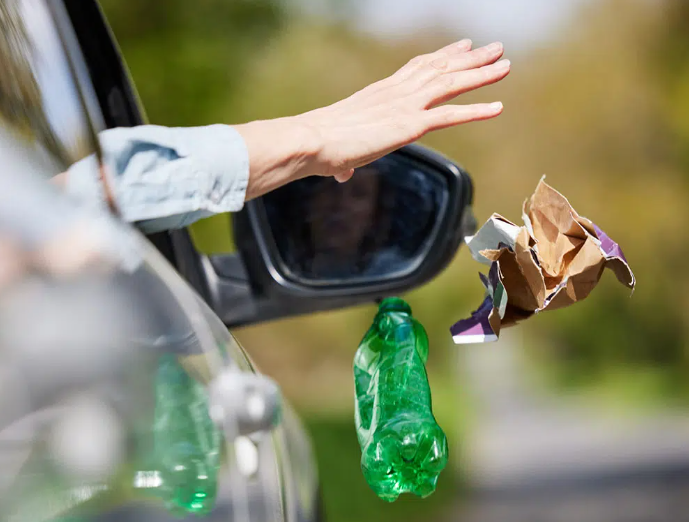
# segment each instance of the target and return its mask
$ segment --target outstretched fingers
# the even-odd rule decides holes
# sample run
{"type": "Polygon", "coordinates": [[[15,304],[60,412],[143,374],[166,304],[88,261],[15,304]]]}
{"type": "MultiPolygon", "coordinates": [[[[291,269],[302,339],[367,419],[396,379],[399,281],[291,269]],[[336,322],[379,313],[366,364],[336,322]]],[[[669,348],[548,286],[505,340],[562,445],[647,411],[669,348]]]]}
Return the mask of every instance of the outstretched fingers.
{"type": "Polygon", "coordinates": [[[473,69],[494,63],[502,57],[504,53],[504,49],[503,44],[499,42],[498,42],[464,53],[453,55],[435,57],[429,64],[430,68],[441,73],[449,73],[469,70],[473,69]]]}
{"type": "Polygon", "coordinates": [[[472,46],[472,41],[469,39],[464,39],[458,42],[455,42],[440,49],[433,54],[437,55],[441,55],[443,54],[448,55],[461,54],[470,51],[472,46]]]}
{"type": "Polygon", "coordinates": [[[391,77],[400,81],[407,80],[424,72],[427,72],[433,68],[429,65],[437,61],[442,62],[449,60],[455,60],[462,56],[473,53],[471,49],[473,44],[471,40],[465,39],[442,48],[432,53],[415,56],[391,77]]]}
{"type": "Polygon", "coordinates": [[[464,93],[499,82],[509,74],[511,67],[510,60],[502,60],[496,63],[476,69],[443,75],[438,77],[419,91],[418,96],[419,101],[424,108],[432,107],[448,101],[464,93]]]}
{"type": "Polygon", "coordinates": [[[355,170],[353,168],[346,171],[340,172],[333,175],[334,179],[339,183],[344,183],[351,179],[354,174],[355,170]]]}
{"type": "Polygon", "coordinates": [[[470,122],[490,119],[500,115],[503,111],[503,105],[500,101],[495,103],[466,105],[446,105],[426,111],[426,121],[425,132],[430,132],[451,127],[470,122]]]}
{"type": "Polygon", "coordinates": [[[504,48],[501,43],[497,42],[481,48],[456,54],[438,53],[418,56],[409,62],[396,76],[403,77],[406,82],[414,88],[420,87],[442,75],[470,70],[492,64],[499,60],[504,55],[504,48]]]}

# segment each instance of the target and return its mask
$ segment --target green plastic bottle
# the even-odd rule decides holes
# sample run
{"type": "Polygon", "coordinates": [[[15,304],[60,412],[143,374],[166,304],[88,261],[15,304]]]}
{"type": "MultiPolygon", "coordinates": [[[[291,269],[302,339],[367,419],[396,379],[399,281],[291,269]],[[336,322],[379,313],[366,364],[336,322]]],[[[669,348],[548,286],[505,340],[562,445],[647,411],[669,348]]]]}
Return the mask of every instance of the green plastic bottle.
{"type": "Polygon", "coordinates": [[[151,493],[163,500],[167,509],[176,514],[209,514],[216,502],[218,473],[220,466],[221,433],[210,418],[206,388],[187,373],[173,355],[165,355],[160,360],[155,385],[156,403],[153,430],[153,468],[156,476],[151,493]]]}
{"type": "Polygon", "coordinates": [[[428,355],[428,338],[424,328],[412,315],[410,306],[398,297],[383,300],[371,327],[364,337],[355,355],[354,368],[356,399],[355,419],[358,438],[362,452],[361,465],[364,476],[371,489],[383,500],[393,502],[403,493],[409,492],[426,498],[435,491],[438,477],[448,462],[448,450],[446,436],[437,423],[432,413],[430,388],[425,367],[428,355]]]}

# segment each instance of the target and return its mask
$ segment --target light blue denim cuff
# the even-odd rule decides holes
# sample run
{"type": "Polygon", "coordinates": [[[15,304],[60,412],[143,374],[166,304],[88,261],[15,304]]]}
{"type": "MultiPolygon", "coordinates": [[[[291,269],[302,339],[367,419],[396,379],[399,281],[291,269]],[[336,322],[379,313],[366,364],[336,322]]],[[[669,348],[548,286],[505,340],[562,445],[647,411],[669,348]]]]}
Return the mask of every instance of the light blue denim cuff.
{"type": "MultiPolygon", "coordinates": [[[[132,128],[121,128],[106,130],[99,135],[105,163],[112,181],[115,200],[124,220],[137,224],[145,233],[184,227],[202,218],[218,213],[239,211],[243,206],[249,177],[249,157],[243,138],[234,128],[224,125],[188,128],[175,128],[148,125],[132,128]]],[[[94,157],[90,156],[70,167],[67,179],[67,193],[94,200],[94,204],[103,205],[104,201],[94,157]]]]}

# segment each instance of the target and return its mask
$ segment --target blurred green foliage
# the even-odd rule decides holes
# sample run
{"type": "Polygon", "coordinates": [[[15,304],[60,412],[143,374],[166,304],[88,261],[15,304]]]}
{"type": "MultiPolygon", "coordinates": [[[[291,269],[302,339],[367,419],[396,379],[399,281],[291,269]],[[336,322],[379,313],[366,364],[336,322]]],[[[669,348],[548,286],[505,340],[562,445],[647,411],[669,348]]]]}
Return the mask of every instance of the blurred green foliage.
{"type": "Polygon", "coordinates": [[[287,14],[285,7],[277,0],[200,0],[193,2],[182,0],[139,0],[135,2],[123,2],[116,0],[104,0],[101,4],[114,30],[135,80],[151,121],[164,125],[197,125],[218,122],[218,110],[241,84],[254,56],[284,24],[287,14]]]}
{"type": "MultiPolygon", "coordinates": [[[[627,401],[686,401],[689,396],[689,236],[689,87],[689,4],[684,0],[603,0],[589,3],[552,44],[512,57],[514,71],[504,83],[464,96],[462,102],[503,100],[506,110],[499,119],[436,133],[422,140],[462,163],[473,175],[476,188],[476,213],[480,222],[494,211],[518,221],[523,200],[532,193],[541,175],[568,197],[579,213],[593,220],[623,247],[639,283],[632,300],[608,273],[590,298],[574,307],[534,317],[522,327],[531,360],[548,382],[558,387],[604,389],[627,401]]],[[[387,42],[361,33],[344,23],[304,17],[275,0],[122,1],[102,0],[152,123],[179,125],[235,122],[293,114],[333,102],[394,71],[415,54],[428,52],[467,35],[429,32],[387,42]]],[[[353,390],[351,368],[353,354],[376,309],[372,307],[295,318],[235,332],[261,367],[279,381],[285,392],[311,421],[321,462],[331,520],[384,520],[384,516],[428,518],[423,506],[439,507],[448,496],[427,504],[408,501],[398,507],[373,508],[377,501],[359,474],[352,414],[353,390]]],[[[453,383],[452,345],[447,327],[479,305],[483,293],[476,273],[481,269],[463,249],[453,264],[433,282],[407,296],[416,316],[425,324],[431,341],[430,370],[436,412],[444,429],[454,430],[454,448],[461,431],[452,417],[467,419],[453,383]]]]}
{"type": "Polygon", "coordinates": [[[682,0],[668,0],[664,20],[666,29],[654,48],[657,58],[655,71],[662,81],[665,115],[672,128],[674,136],[674,150],[684,169],[685,173],[689,173],[689,4],[682,0]]]}

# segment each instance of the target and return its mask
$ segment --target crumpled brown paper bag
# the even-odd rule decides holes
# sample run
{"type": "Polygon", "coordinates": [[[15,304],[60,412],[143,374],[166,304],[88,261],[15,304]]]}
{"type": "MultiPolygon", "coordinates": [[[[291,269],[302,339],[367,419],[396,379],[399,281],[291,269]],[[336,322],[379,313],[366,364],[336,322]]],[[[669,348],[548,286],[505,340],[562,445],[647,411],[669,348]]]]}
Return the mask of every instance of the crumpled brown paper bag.
{"type": "Polygon", "coordinates": [[[498,340],[500,328],[511,325],[541,311],[563,308],[586,298],[598,283],[605,268],[611,269],[621,283],[634,290],[635,278],[619,246],[591,221],[579,215],[565,197],[541,179],[533,195],[524,203],[523,214],[524,226],[518,226],[498,214],[494,214],[475,236],[466,241],[476,260],[491,266],[488,277],[481,276],[487,293],[483,303],[469,318],[457,322],[451,329],[454,341],[459,344],[498,340]]]}

